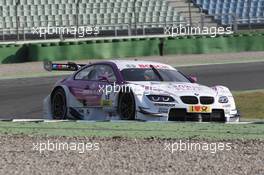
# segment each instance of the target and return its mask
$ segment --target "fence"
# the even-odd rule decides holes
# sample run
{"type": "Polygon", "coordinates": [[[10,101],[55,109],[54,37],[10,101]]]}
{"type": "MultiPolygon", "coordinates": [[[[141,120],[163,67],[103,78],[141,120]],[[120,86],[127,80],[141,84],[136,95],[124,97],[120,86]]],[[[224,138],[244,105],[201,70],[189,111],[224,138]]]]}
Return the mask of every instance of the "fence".
{"type": "MultiPolygon", "coordinates": [[[[165,11],[153,14],[145,19],[140,15],[139,8],[154,8],[156,7],[151,5],[147,6],[136,6],[137,0],[134,0],[130,7],[108,7],[84,8],[79,6],[80,0],[79,0],[70,8],[60,9],[62,8],[57,8],[45,9],[45,14],[52,13],[56,10],[58,15],[53,15],[54,19],[45,19],[45,16],[41,16],[41,19],[33,18],[36,17],[31,15],[32,19],[28,20],[22,16],[26,14],[35,14],[39,10],[44,10],[42,9],[37,9],[21,10],[20,0],[17,0],[14,9],[8,11],[2,8],[3,14],[8,13],[10,20],[9,21],[1,19],[0,24],[0,41],[4,42],[9,41],[45,40],[52,39],[58,39],[63,40],[71,38],[107,37],[109,36],[114,37],[127,36],[162,35],[166,34],[166,29],[169,27],[182,25],[187,26],[194,26],[202,28],[207,25],[210,26],[219,26],[218,20],[210,22],[204,20],[207,18],[212,18],[213,16],[206,15],[202,13],[198,16],[192,16],[190,5],[190,2],[187,8],[188,17],[181,18],[180,12],[178,15],[172,14],[168,15],[165,11]],[[128,10],[123,17],[118,16],[104,17],[102,13],[101,17],[96,16],[92,21],[80,13],[85,10],[102,12],[113,11],[117,11],[118,8],[122,12],[128,10]],[[73,13],[66,17],[63,15],[65,11],[69,11],[73,13]],[[51,32],[58,28],[61,32],[51,32]],[[86,33],[83,32],[85,28],[86,33]],[[76,30],[79,32],[74,32],[76,30]]],[[[236,15],[229,13],[231,14],[215,14],[220,18],[224,17],[229,21],[228,25],[232,25],[232,30],[236,32],[240,29],[238,24],[249,19],[237,19],[236,15]]],[[[248,30],[253,29],[249,23],[248,30]]],[[[257,20],[264,20],[262,19],[254,19],[257,20]]]]}

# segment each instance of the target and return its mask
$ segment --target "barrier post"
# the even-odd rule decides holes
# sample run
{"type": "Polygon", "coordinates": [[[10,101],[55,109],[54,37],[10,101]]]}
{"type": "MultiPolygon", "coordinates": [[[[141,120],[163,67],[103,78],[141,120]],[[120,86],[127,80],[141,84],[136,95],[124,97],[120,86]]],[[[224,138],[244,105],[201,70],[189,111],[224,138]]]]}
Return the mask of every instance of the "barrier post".
{"type": "Polygon", "coordinates": [[[137,17],[136,8],[136,4],[137,0],[134,0],[134,10],[133,8],[134,14],[135,28],[135,34],[137,37],[137,17]]]}
{"type": "Polygon", "coordinates": [[[18,11],[18,5],[20,4],[20,0],[17,0],[15,5],[15,9],[16,23],[16,29],[17,41],[19,41],[19,24],[18,11]]]}
{"type": "Polygon", "coordinates": [[[235,14],[232,14],[233,18],[234,18],[233,25],[233,29],[236,34],[238,30],[237,18],[235,14]]]}
{"type": "MultiPolygon", "coordinates": [[[[80,0],[77,0],[76,5],[76,29],[78,32],[79,24],[79,8],[80,0]]],[[[77,33],[75,33],[75,38],[77,38],[77,33]]]]}
{"type": "Polygon", "coordinates": [[[191,7],[191,0],[188,0],[188,4],[189,14],[189,22],[192,27],[192,20],[191,7]]]}

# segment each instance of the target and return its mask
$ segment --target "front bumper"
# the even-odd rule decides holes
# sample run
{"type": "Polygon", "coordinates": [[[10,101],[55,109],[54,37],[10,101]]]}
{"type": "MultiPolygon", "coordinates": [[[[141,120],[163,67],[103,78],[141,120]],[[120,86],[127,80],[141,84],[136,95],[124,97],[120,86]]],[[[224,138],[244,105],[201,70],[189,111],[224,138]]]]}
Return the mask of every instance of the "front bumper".
{"type": "Polygon", "coordinates": [[[228,112],[223,109],[212,109],[212,113],[190,113],[186,111],[188,107],[184,108],[177,108],[176,106],[169,109],[168,109],[167,113],[163,113],[159,112],[156,110],[152,110],[151,108],[147,108],[139,107],[137,118],[141,120],[154,121],[158,121],[156,120],[163,121],[189,121],[210,122],[239,122],[240,115],[238,111],[236,110],[227,113],[225,112],[228,112]]]}
{"type": "Polygon", "coordinates": [[[188,113],[186,109],[172,108],[174,109],[171,109],[168,116],[168,120],[171,121],[192,121],[209,122],[225,122],[226,120],[225,113],[224,115],[224,110],[218,110],[214,109],[213,108],[212,113],[188,113]]]}

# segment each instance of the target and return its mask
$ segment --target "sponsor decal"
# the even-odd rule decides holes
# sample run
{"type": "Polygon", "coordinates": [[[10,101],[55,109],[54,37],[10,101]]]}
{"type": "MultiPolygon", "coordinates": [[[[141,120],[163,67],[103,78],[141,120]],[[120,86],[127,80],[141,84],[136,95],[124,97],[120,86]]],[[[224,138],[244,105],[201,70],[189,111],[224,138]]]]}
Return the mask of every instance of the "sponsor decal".
{"type": "Polygon", "coordinates": [[[86,109],[86,114],[89,115],[90,114],[90,110],[88,109],[86,109]]]}
{"type": "Polygon", "coordinates": [[[231,104],[226,104],[228,105],[223,105],[223,108],[230,108],[231,106],[231,104]]]}
{"type": "Polygon", "coordinates": [[[60,70],[61,70],[64,69],[62,70],[66,69],[70,69],[71,67],[69,65],[65,64],[54,64],[52,65],[52,69],[53,69],[57,70],[55,69],[60,70]]]}
{"type": "Polygon", "coordinates": [[[84,110],[82,109],[78,109],[78,112],[82,114],[84,113],[84,110]]]}
{"type": "Polygon", "coordinates": [[[188,112],[191,113],[211,113],[212,111],[211,107],[209,106],[204,106],[196,105],[194,106],[189,106],[188,112]]]}
{"type": "Polygon", "coordinates": [[[176,104],[172,104],[158,103],[153,104],[156,106],[161,106],[170,107],[174,107],[175,105],[176,104]]]}
{"type": "MultiPolygon", "coordinates": [[[[169,67],[165,65],[152,65],[154,68],[159,69],[169,69],[169,67]]],[[[150,64],[138,64],[138,67],[141,68],[150,68],[150,64]]]]}
{"type": "Polygon", "coordinates": [[[184,91],[182,90],[191,91],[201,91],[202,89],[202,88],[195,86],[186,85],[182,84],[178,84],[180,85],[176,85],[172,86],[177,89],[176,90],[182,91],[180,90],[184,91]]]}
{"type": "Polygon", "coordinates": [[[82,93],[84,95],[101,95],[102,93],[96,90],[83,90],[82,93]]]}
{"type": "Polygon", "coordinates": [[[127,64],[126,67],[129,68],[136,68],[136,65],[132,64],[127,64]]]}
{"type": "Polygon", "coordinates": [[[110,100],[101,100],[101,106],[112,106],[112,101],[110,100]]]}
{"type": "Polygon", "coordinates": [[[105,94],[105,100],[110,100],[110,94],[105,94]]]}
{"type": "Polygon", "coordinates": [[[168,113],[168,108],[159,108],[158,111],[160,113],[168,113]]]}

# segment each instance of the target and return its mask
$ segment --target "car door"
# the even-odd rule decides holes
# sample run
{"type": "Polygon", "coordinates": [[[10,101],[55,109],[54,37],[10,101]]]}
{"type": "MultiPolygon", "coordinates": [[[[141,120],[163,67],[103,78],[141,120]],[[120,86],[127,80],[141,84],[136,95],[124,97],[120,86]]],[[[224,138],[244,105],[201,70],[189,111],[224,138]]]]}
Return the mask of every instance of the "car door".
{"type": "Polygon", "coordinates": [[[111,83],[116,81],[116,76],[111,66],[107,64],[96,64],[87,67],[78,72],[74,77],[72,81],[69,86],[70,90],[70,91],[78,101],[82,103],[84,107],[98,107],[102,106],[102,101],[101,101],[104,90],[107,86],[111,86],[111,83]]]}

